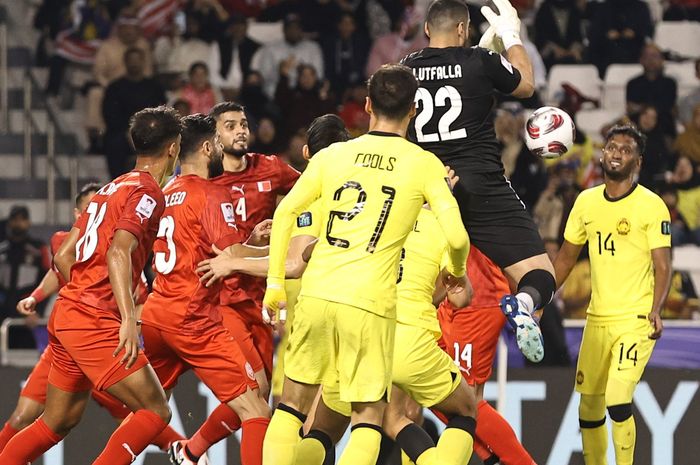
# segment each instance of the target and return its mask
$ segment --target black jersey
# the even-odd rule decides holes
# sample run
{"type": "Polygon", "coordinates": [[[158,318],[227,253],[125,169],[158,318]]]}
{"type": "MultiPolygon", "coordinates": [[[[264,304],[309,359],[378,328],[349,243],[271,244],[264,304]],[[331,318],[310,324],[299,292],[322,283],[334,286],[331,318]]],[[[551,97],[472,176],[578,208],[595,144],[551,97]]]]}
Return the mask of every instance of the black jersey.
{"type": "Polygon", "coordinates": [[[417,114],[409,126],[408,138],[426,150],[433,152],[445,163],[465,174],[503,172],[499,146],[495,136],[493,121],[493,111],[495,104],[494,90],[509,94],[517,87],[521,79],[520,73],[501,55],[483,48],[448,47],[444,48],[426,48],[408,55],[401,62],[410,67],[421,84],[416,94],[417,114]]]}

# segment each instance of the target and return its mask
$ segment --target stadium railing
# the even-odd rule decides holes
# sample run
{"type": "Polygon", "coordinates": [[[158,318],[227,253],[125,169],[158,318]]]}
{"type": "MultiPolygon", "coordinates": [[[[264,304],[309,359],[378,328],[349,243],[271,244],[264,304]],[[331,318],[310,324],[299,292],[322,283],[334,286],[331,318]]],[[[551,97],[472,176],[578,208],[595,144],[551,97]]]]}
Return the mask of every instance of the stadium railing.
{"type": "Polygon", "coordinates": [[[4,6],[0,4],[0,132],[4,133],[8,132],[9,124],[9,106],[8,101],[9,93],[8,57],[7,34],[7,12],[4,6]]]}
{"type": "MultiPolygon", "coordinates": [[[[10,349],[9,344],[10,329],[16,327],[26,327],[26,322],[25,318],[6,318],[0,326],[0,366],[10,366],[31,367],[35,365],[39,355],[37,349],[10,349]]],[[[43,326],[47,326],[48,319],[44,318],[37,321],[38,325],[43,326]]]]}

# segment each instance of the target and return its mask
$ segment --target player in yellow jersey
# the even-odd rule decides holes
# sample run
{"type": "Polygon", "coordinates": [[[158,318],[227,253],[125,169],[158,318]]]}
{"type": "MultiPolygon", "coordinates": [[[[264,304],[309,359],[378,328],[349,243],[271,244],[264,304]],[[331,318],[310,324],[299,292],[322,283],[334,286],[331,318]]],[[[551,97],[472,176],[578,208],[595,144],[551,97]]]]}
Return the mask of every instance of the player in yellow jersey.
{"type": "Polygon", "coordinates": [[[318,241],[304,274],[285,363],[285,381],[282,398],[267,433],[263,450],[263,464],[270,465],[286,464],[294,455],[299,429],[320,384],[331,375],[338,375],[340,399],[352,404],[352,434],[339,465],[374,465],[378,455],[383,415],[390,393],[396,313],[396,282],[401,248],[426,200],[435,214],[450,247],[450,287],[466,287],[464,260],[468,249],[468,238],[462,225],[457,205],[445,178],[444,168],[436,157],[404,139],[409,122],[415,113],[414,97],[418,84],[410,69],[401,65],[384,65],[369,79],[366,109],[370,115],[370,133],[353,140],[333,145],[315,155],[295,186],[280,204],[274,216],[270,250],[270,267],[264,306],[274,319],[286,300],[283,284],[287,249],[293,224],[308,205],[317,199],[325,236],[318,241]]]}
{"type": "Polygon", "coordinates": [[[604,185],[585,190],[576,200],[566,225],[563,245],[554,263],[558,287],[566,280],[583,246],[587,241],[591,265],[592,293],[577,366],[576,390],[581,393],[579,415],[586,465],[606,465],[607,434],[605,423],[606,407],[612,422],[612,433],[617,465],[631,465],[633,461],[636,431],[631,404],[634,390],[651,355],[655,342],[661,335],[663,327],[660,314],[669,291],[671,274],[671,256],[670,213],[659,196],[633,181],[642,161],[646,139],[636,128],[629,126],[615,126],[608,132],[603,152],[602,165],[605,177],[604,185]]]}

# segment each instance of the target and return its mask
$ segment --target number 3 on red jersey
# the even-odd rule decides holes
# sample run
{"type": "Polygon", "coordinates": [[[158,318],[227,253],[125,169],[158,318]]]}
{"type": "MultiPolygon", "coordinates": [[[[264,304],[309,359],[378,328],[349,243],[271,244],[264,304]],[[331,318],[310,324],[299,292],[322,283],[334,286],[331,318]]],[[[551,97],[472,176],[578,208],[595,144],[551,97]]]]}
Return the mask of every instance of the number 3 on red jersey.
{"type": "Polygon", "coordinates": [[[106,211],[107,204],[103,203],[100,207],[97,202],[91,202],[87,208],[86,211],[89,215],[85,232],[76,244],[76,260],[79,262],[87,261],[94,253],[96,249],[98,241],[98,229],[104,218],[106,211]]]}
{"type": "Polygon", "coordinates": [[[160,273],[166,275],[172,272],[176,263],[176,250],[173,238],[175,226],[175,222],[172,216],[166,216],[161,218],[157,235],[157,238],[165,237],[168,249],[168,253],[162,252],[157,252],[154,256],[156,270],[160,273]]]}

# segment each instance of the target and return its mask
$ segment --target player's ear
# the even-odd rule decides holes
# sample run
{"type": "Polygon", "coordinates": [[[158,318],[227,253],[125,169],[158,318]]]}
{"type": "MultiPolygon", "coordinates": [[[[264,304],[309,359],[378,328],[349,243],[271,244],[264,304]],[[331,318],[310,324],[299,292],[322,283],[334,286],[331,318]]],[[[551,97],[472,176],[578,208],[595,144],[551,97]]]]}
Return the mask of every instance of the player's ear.
{"type": "Polygon", "coordinates": [[[415,101],[411,106],[409,112],[409,119],[411,119],[415,117],[417,111],[415,101]]]}
{"type": "Polygon", "coordinates": [[[428,27],[428,23],[427,20],[424,24],[424,32],[426,36],[430,39],[430,32],[428,27]]]}
{"type": "Polygon", "coordinates": [[[368,95],[365,99],[365,105],[364,109],[367,114],[371,115],[372,113],[372,105],[369,97],[368,95]]]}
{"type": "Polygon", "coordinates": [[[304,159],[306,160],[310,160],[310,158],[311,158],[309,149],[308,144],[304,144],[302,148],[302,154],[304,159]]]}

